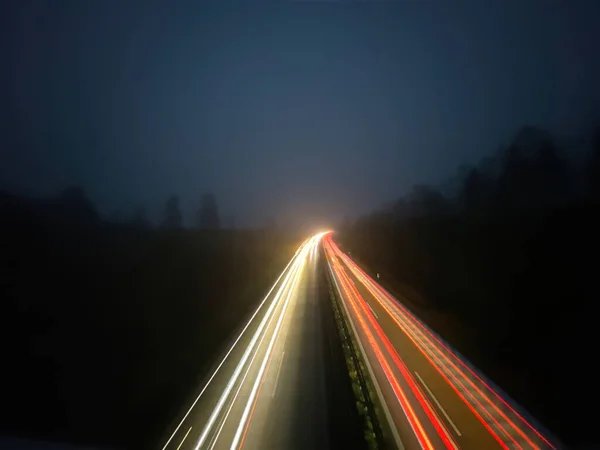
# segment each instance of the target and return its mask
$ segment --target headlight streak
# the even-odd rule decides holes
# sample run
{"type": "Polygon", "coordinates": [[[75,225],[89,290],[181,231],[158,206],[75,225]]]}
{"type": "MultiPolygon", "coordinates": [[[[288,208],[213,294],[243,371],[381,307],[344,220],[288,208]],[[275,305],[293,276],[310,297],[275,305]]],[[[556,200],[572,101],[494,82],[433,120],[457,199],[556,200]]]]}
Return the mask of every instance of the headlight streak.
{"type": "MultiPolygon", "coordinates": [[[[190,407],[162,448],[162,450],[165,450],[190,413],[206,390],[235,347],[262,307],[269,298],[276,286],[295,260],[293,257],[288,263],[268,292],[260,303],[257,308],[248,321],[217,367],[190,407]]],[[[301,245],[295,254],[297,254],[302,247],[301,245]]]]}
{"type": "MultiPolygon", "coordinates": [[[[277,338],[283,325],[284,320],[288,315],[289,307],[297,290],[297,285],[302,276],[307,263],[317,256],[317,251],[321,238],[326,233],[321,233],[305,240],[296,253],[278,280],[284,277],[277,291],[244,352],[210,414],[195,445],[195,450],[208,447],[212,450],[216,445],[223,446],[222,440],[231,436],[222,437],[222,433],[227,423],[232,423],[231,413],[235,412],[234,407],[239,406],[240,398],[248,396],[240,418],[237,424],[231,445],[232,449],[242,447],[253,416],[255,406],[260,396],[261,388],[270,364],[274,351],[277,338]],[[249,381],[253,382],[248,395],[242,391],[249,381]],[[254,375],[257,369],[258,373],[254,375]]],[[[256,316],[257,310],[251,320],[256,316]]],[[[263,303],[268,299],[264,298],[263,303]]],[[[246,330],[247,325],[242,332],[246,330]]]]}
{"type": "Polygon", "coordinates": [[[265,326],[276,307],[282,294],[286,289],[292,275],[306,256],[307,245],[305,244],[301,252],[296,257],[290,270],[284,279],[283,283],[273,300],[246,350],[243,355],[227,385],[203,430],[197,443],[195,450],[199,450],[204,443],[217,418],[234,386],[245,364],[253,350],[265,326]]]}
{"type": "MultiPolygon", "coordinates": [[[[236,404],[236,401],[240,392],[242,388],[258,352],[254,352],[252,358],[246,368],[243,378],[239,384],[237,389],[226,413],[216,433],[212,440],[212,444],[210,448],[212,450],[216,444],[223,428],[231,411],[236,404]]],[[[266,337],[266,333],[263,333],[259,342],[257,348],[260,348],[265,337],[266,337]]],[[[287,292],[289,297],[293,291],[293,283],[292,286],[288,286],[287,292]]],[[[272,315],[267,326],[267,330],[270,325],[275,315],[272,315]]],[[[297,276],[301,269],[295,271],[294,280],[297,276]]]]}
{"type": "Polygon", "coordinates": [[[290,299],[294,293],[295,287],[305,265],[306,259],[303,258],[300,268],[296,273],[289,290],[277,323],[273,332],[259,371],[246,404],[243,414],[240,420],[230,448],[232,450],[237,449],[243,432],[245,437],[246,423],[249,423],[251,410],[255,404],[254,401],[256,397],[263,379],[264,374],[277,337],[288,307],[290,299]]]}

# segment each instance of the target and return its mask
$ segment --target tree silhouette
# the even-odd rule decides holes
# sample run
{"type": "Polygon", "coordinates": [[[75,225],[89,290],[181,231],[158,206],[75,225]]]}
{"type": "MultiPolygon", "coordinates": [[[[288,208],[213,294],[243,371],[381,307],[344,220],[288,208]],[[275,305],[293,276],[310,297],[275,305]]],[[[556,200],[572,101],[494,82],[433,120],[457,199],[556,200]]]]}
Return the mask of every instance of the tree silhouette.
{"type": "Polygon", "coordinates": [[[108,222],[115,224],[122,224],[127,221],[126,220],[122,210],[120,209],[114,209],[107,217],[108,222]]]}
{"type": "Polygon", "coordinates": [[[480,169],[476,168],[470,168],[465,177],[459,196],[459,201],[461,209],[467,214],[471,215],[485,212],[489,203],[491,194],[491,181],[486,178],[480,169]]]}
{"type": "Polygon", "coordinates": [[[151,228],[151,224],[147,216],[146,209],[143,207],[138,207],[135,212],[132,218],[131,223],[134,227],[141,229],[147,229],[151,228]]]}
{"type": "Polygon", "coordinates": [[[592,151],[589,159],[587,162],[586,186],[587,192],[595,201],[600,201],[600,125],[594,130],[594,134],[592,140],[592,151]]]}
{"type": "Polygon", "coordinates": [[[502,170],[497,182],[497,187],[498,205],[504,209],[511,209],[520,207],[529,203],[527,199],[529,188],[529,183],[527,179],[529,170],[529,162],[524,156],[522,151],[513,143],[505,152],[502,170]]]}
{"type": "Polygon", "coordinates": [[[196,220],[198,228],[205,229],[220,229],[220,221],[216,199],[213,193],[208,193],[202,194],[200,206],[198,211],[196,220]]]}
{"type": "Polygon", "coordinates": [[[273,229],[277,228],[277,220],[272,216],[267,216],[265,220],[265,228],[269,229],[273,229]]]}
{"type": "Polygon", "coordinates": [[[179,198],[175,195],[171,195],[166,202],[164,216],[162,223],[162,228],[167,229],[178,229],[182,227],[182,215],[180,209],[180,205],[179,198]]]}
{"type": "MultiPolygon", "coordinates": [[[[408,203],[411,214],[415,216],[427,216],[440,214],[444,214],[448,209],[448,204],[446,199],[442,193],[430,186],[421,184],[414,186],[409,196],[408,203]]],[[[395,207],[399,207],[398,202],[395,207]]]]}
{"type": "Polygon", "coordinates": [[[95,223],[98,219],[98,214],[91,200],[86,195],[82,187],[78,186],[71,186],[66,188],[60,193],[56,202],[57,210],[61,217],[69,221],[80,223],[95,223]]]}
{"type": "Polygon", "coordinates": [[[231,214],[227,216],[226,221],[226,226],[230,229],[235,229],[235,216],[231,214]]]}
{"type": "Polygon", "coordinates": [[[553,141],[548,138],[542,142],[534,160],[532,178],[535,185],[535,189],[536,197],[533,199],[536,203],[538,207],[555,205],[556,203],[563,202],[570,192],[569,177],[569,168],[567,162],[559,156],[558,151],[553,141]]]}
{"type": "Polygon", "coordinates": [[[569,168],[566,161],[562,159],[550,135],[543,131],[530,127],[525,127],[517,135],[505,153],[504,162],[498,181],[498,195],[500,204],[503,208],[511,210],[528,210],[532,208],[538,209],[555,204],[564,200],[570,191],[569,180],[569,168]]]}

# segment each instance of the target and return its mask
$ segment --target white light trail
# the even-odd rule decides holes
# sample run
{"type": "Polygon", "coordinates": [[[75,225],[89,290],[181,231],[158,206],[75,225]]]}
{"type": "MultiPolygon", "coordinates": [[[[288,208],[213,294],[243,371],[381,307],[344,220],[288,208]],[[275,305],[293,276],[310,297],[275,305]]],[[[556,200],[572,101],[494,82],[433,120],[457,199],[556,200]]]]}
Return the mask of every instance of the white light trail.
{"type": "MultiPolygon", "coordinates": [[[[259,387],[271,353],[274,347],[275,341],[280,329],[291,297],[294,292],[295,287],[304,267],[305,259],[303,259],[300,268],[296,273],[290,289],[286,298],[282,311],[279,316],[275,329],[272,334],[267,350],[264,357],[258,374],[256,378],[239,424],[232,443],[230,447],[231,450],[236,450],[240,440],[251,409],[259,387]]],[[[312,243],[313,247],[316,243],[312,243]]]]}
{"type": "MultiPolygon", "coordinates": [[[[295,259],[293,257],[279,276],[244,327],[232,345],[215,370],[182,419],[162,448],[162,450],[165,450],[190,413],[222,366],[253,320],[270,296],[272,292],[295,259]]],[[[302,246],[300,246],[297,252],[298,253],[302,246]]]]}
{"type": "Polygon", "coordinates": [[[194,450],[199,450],[206,440],[208,435],[234,386],[245,364],[257,343],[259,337],[278,303],[281,296],[286,291],[292,275],[296,273],[299,267],[306,257],[306,252],[307,246],[305,246],[294,261],[292,267],[284,279],[283,283],[266,313],[252,339],[245,351],[226,387],[202,432],[194,450]]]}

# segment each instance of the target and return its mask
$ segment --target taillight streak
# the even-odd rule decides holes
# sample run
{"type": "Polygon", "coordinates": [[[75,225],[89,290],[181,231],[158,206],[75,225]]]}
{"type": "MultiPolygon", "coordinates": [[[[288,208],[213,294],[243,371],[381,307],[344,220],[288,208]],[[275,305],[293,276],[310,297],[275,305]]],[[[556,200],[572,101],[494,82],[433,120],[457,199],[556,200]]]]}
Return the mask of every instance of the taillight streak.
{"type": "Polygon", "coordinates": [[[368,319],[371,325],[386,348],[389,354],[405,380],[406,380],[417,400],[437,431],[447,448],[457,448],[448,431],[439,418],[431,405],[427,400],[425,395],[415,381],[411,373],[406,366],[406,365],[399,356],[380,326],[374,318],[365,301],[355,287],[346,273],[341,269],[339,273],[346,280],[346,284],[354,294],[354,298],[361,307],[363,313],[368,319]]]}
{"type": "Polygon", "coordinates": [[[334,270],[351,307],[355,314],[361,328],[364,332],[370,345],[388,380],[402,408],[417,439],[422,447],[432,450],[434,449],[423,427],[394,374],[369,328],[357,307],[348,289],[346,282],[339,272],[340,269],[334,266],[334,270]]]}
{"type": "MultiPolygon", "coordinates": [[[[514,438],[491,414],[483,404],[474,397],[474,396],[456,376],[449,370],[449,374],[455,382],[455,384],[451,381],[441,368],[444,364],[434,354],[427,352],[420,338],[417,337],[418,330],[406,329],[410,326],[399,322],[400,319],[382,302],[381,298],[369,288],[366,283],[364,285],[374,297],[388,313],[394,321],[450,386],[492,435],[503,448],[508,448],[504,442],[460,391],[456,386],[456,384],[461,387],[469,396],[472,402],[476,403],[486,415],[519,450],[523,448],[514,438]]],[[[464,377],[485,399],[487,397],[466,377],[464,377]]],[[[447,358],[441,351],[440,353],[458,372],[462,374],[447,358]]],[[[508,423],[512,422],[501,413],[508,423]]],[[[529,441],[534,448],[536,447],[529,441]]]]}
{"type": "MultiPolygon", "coordinates": [[[[330,247],[350,268],[374,297],[388,313],[396,323],[413,342],[470,408],[497,440],[500,438],[491,429],[445,375],[439,366],[444,366],[433,353],[429,353],[438,363],[434,364],[424,346],[422,340],[426,341],[431,349],[435,351],[465,379],[474,390],[478,392],[501,417],[505,419],[508,424],[534,448],[538,448],[517,425],[504,414],[489,397],[478,388],[469,377],[465,375],[439,347],[440,346],[455,360],[468,370],[487,390],[491,392],[513,413],[550,447],[555,448],[552,444],[521,416],[497,393],[443,343],[409,311],[375,283],[371,278],[336,246],[329,238],[328,241],[330,247]],[[428,335],[436,341],[437,345],[432,342],[428,335]]],[[[504,433],[518,446],[511,434],[507,431],[473,395],[469,390],[465,390],[469,395],[504,433]]],[[[465,387],[452,373],[448,371],[457,383],[464,389],[465,387]]]]}

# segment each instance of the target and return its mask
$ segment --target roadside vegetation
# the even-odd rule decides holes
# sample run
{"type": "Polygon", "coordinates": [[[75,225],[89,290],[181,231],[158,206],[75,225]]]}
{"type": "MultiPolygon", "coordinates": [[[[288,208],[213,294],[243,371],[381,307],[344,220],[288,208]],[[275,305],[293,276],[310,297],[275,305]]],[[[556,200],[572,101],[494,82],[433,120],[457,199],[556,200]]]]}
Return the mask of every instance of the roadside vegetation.
{"type": "Polygon", "coordinates": [[[329,295],[332,305],[338,333],[345,358],[347,368],[356,402],[356,407],[364,427],[364,437],[369,449],[373,450],[390,448],[385,440],[390,438],[390,433],[385,434],[382,430],[382,424],[386,423],[381,411],[381,407],[377,406],[378,402],[370,377],[362,359],[356,340],[348,326],[347,319],[341,310],[338,301],[338,297],[335,293],[330,280],[329,287],[329,295]]]}

